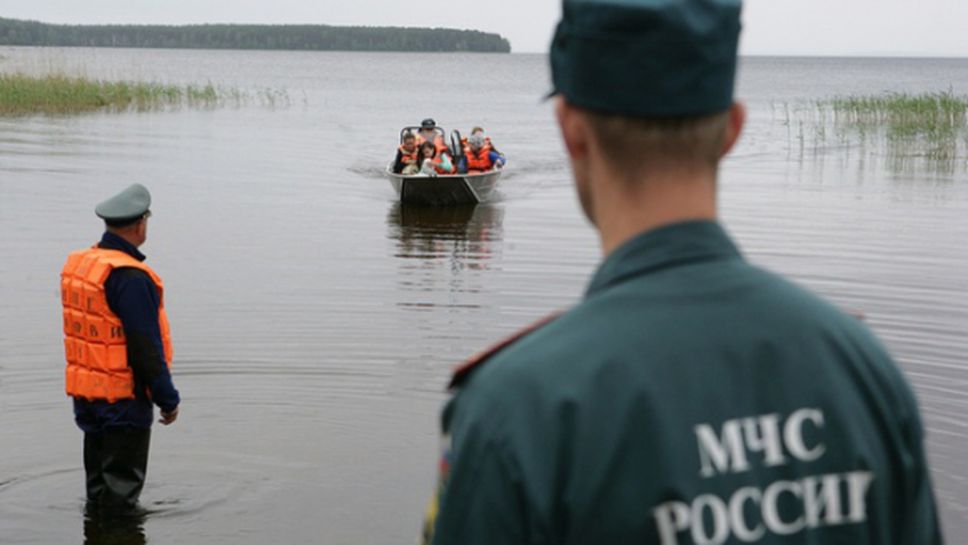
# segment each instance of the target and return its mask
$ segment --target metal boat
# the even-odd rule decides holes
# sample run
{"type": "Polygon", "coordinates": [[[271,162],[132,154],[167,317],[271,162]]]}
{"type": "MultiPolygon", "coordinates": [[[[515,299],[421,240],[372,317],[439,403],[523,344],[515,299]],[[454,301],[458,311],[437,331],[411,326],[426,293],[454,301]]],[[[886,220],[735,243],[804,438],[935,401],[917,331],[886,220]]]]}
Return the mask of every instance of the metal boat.
{"type": "Polygon", "coordinates": [[[387,169],[387,176],[403,204],[415,204],[435,206],[446,206],[483,203],[490,199],[502,173],[500,169],[479,173],[428,176],[424,175],[414,175],[406,176],[392,172],[392,162],[387,169]]]}
{"type": "MultiPolygon", "coordinates": [[[[495,192],[495,188],[503,170],[499,168],[484,172],[458,174],[416,175],[401,175],[393,172],[393,160],[387,165],[386,173],[401,202],[407,204],[438,206],[451,206],[483,203],[491,199],[495,192]]],[[[450,146],[451,154],[455,161],[463,154],[460,133],[456,130],[451,133],[450,146]]],[[[405,127],[401,131],[400,141],[408,130],[416,132],[420,127],[405,127]]],[[[437,130],[443,134],[443,130],[437,126],[437,130]]]]}

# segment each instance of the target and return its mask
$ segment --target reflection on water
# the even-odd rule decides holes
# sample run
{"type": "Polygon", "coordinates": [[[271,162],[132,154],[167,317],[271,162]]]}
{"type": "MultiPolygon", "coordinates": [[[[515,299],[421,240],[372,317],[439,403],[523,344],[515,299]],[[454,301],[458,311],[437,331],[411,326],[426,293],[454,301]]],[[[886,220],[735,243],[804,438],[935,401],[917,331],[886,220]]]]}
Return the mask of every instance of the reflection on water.
{"type": "Polygon", "coordinates": [[[389,237],[397,242],[394,257],[399,258],[398,283],[402,292],[414,292],[418,298],[398,302],[399,307],[417,310],[430,310],[441,306],[469,309],[480,308],[470,300],[457,300],[463,294],[482,292],[479,274],[489,270],[491,261],[499,257],[503,234],[502,230],[503,208],[493,205],[476,205],[456,207],[436,207],[407,205],[397,202],[391,206],[388,216],[389,237]]]}
{"type": "Polygon", "coordinates": [[[407,205],[397,202],[391,208],[387,220],[390,227],[389,237],[398,241],[399,252],[395,257],[421,259],[444,259],[454,268],[486,269],[492,252],[492,243],[502,239],[503,209],[493,205],[476,205],[452,207],[436,207],[407,205]]]}
{"type": "Polygon", "coordinates": [[[138,510],[130,513],[113,515],[102,513],[86,508],[83,525],[84,545],[143,545],[147,543],[144,527],[146,512],[138,510]]]}

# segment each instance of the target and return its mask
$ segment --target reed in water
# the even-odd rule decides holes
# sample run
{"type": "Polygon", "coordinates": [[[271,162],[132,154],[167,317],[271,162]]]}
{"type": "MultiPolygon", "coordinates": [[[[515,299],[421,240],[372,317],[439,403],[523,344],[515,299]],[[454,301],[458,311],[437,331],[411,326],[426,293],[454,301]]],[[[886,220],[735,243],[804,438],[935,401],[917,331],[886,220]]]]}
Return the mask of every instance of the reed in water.
{"type": "Polygon", "coordinates": [[[919,94],[897,93],[889,93],[880,95],[835,97],[828,102],[834,116],[835,123],[863,130],[880,127],[885,128],[889,137],[897,138],[924,137],[941,139],[958,136],[959,132],[968,131],[968,97],[954,95],[950,90],[943,92],[931,92],[919,94]]]}
{"type": "MultiPolygon", "coordinates": [[[[245,102],[249,94],[238,90],[220,90],[211,84],[183,86],[150,82],[106,81],[62,74],[53,74],[37,76],[20,73],[0,74],[0,115],[7,116],[42,114],[59,115],[98,111],[143,111],[182,106],[202,108],[214,107],[226,102],[237,104],[245,102]]],[[[266,100],[261,94],[257,96],[260,102],[273,106],[288,101],[284,91],[273,91],[272,100],[266,100]]]]}
{"type": "MultiPolygon", "coordinates": [[[[810,153],[820,156],[833,145],[835,149],[850,147],[876,158],[886,158],[892,170],[914,172],[920,169],[940,173],[950,173],[968,168],[968,96],[959,96],[949,90],[914,94],[896,92],[866,95],[839,96],[803,103],[782,103],[781,122],[787,126],[792,148],[799,148],[801,156],[810,153]]],[[[778,111],[775,104],[773,108],[775,119],[778,111]]]]}

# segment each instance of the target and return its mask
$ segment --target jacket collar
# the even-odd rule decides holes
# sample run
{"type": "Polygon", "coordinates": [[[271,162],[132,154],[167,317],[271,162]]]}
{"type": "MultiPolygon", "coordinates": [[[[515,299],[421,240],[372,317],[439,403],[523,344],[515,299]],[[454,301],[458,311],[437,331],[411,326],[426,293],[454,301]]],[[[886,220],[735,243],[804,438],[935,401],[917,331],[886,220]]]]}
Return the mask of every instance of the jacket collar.
{"type": "Polygon", "coordinates": [[[623,243],[608,256],[596,272],[586,292],[586,298],[629,279],[668,268],[702,261],[717,260],[742,259],[738,249],[725,231],[716,221],[698,220],[672,224],[644,232],[623,243]]]}
{"type": "Polygon", "coordinates": [[[102,238],[98,245],[99,248],[121,251],[133,257],[139,261],[144,261],[147,257],[138,250],[139,249],[121,237],[113,233],[106,231],[102,236],[102,238]]]}

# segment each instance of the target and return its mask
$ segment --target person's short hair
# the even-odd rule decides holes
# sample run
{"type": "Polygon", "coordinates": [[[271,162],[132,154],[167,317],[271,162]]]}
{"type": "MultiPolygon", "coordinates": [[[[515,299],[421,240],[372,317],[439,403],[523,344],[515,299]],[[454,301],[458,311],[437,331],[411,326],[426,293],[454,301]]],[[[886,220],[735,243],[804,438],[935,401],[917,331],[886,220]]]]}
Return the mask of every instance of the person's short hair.
{"type": "Polygon", "coordinates": [[[483,128],[479,126],[476,126],[471,129],[471,135],[473,135],[476,133],[483,133],[484,131],[484,129],[483,128]]]}
{"type": "Polygon", "coordinates": [[[412,132],[408,131],[404,133],[403,138],[404,141],[408,140],[416,138],[415,137],[415,136],[412,132]]]}
{"type": "Polygon", "coordinates": [[[653,165],[710,168],[715,169],[719,162],[724,141],[728,112],[721,112],[698,116],[650,118],[605,114],[584,109],[590,122],[591,129],[598,142],[606,159],[626,170],[635,170],[653,165]]]}

